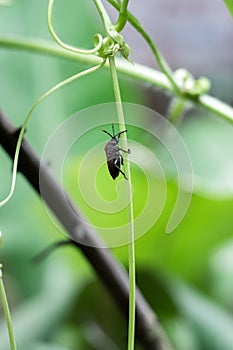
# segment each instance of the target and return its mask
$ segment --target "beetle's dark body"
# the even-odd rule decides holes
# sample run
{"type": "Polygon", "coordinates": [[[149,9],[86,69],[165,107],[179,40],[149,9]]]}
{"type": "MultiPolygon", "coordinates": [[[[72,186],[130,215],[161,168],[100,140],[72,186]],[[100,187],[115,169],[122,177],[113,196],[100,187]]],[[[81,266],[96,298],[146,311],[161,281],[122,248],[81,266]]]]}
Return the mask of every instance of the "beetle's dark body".
{"type": "Polygon", "coordinates": [[[125,152],[129,154],[130,150],[126,151],[118,147],[119,139],[121,134],[125,132],[127,132],[127,130],[122,131],[116,134],[115,135],[114,129],[114,125],[112,124],[113,135],[112,135],[108,132],[105,130],[101,130],[110,136],[111,140],[106,144],[105,149],[106,156],[107,160],[108,169],[110,174],[114,180],[119,176],[119,173],[123,173],[122,174],[126,180],[127,178],[124,172],[120,169],[121,165],[123,165],[123,157],[121,153],[119,152],[121,151],[125,152]]]}
{"type": "Polygon", "coordinates": [[[120,171],[119,170],[122,163],[123,166],[123,160],[122,156],[119,151],[118,142],[116,139],[113,138],[106,144],[105,149],[106,155],[108,168],[109,172],[111,175],[113,179],[117,178],[119,174],[120,171]]]}

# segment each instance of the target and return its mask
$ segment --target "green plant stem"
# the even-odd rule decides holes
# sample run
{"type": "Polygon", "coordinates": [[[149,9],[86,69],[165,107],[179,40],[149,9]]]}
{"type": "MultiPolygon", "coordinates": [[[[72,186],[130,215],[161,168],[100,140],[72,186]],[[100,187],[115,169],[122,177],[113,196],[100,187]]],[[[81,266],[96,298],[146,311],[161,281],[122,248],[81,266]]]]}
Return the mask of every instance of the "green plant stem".
{"type": "MultiPolygon", "coordinates": [[[[125,171],[128,178],[127,185],[127,191],[129,203],[128,212],[129,219],[128,234],[129,243],[128,244],[128,253],[129,275],[129,314],[128,337],[128,350],[134,350],[135,324],[135,288],[136,290],[135,281],[135,252],[134,239],[135,241],[134,232],[134,216],[133,209],[131,177],[130,168],[130,164],[127,155],[124,158],[125,171]]],[[[114,56],[109,56],[109,64],[112,77],[114,91],[117,111],[119,123],[120,131],[126,130],[124,116],[123,108],[121,99],[120,90],[114,56]]],[[[123,149],[128,150],[127,136],[125,132],[122,135],[122,145],[123,149]]]]}
{"type": "Polygon", "coordinates": [[[128,7],[129,0],[123,0],[123,1],[120,7],[119,16],[117,21],[115,25],[115,27],[116,31],[120,32],[125,26],[127,22],[128,16],[127,5],[128,7]]]}
{"type": "Polygon", "coordinates": [[[77,79],[87,75],[97,70],[103,66],[104,62],[102,64],[92,67],[86,70],[76,74],[72,76],[57,84],[40,97],[34,104],[31,108],[21,128],[17,143],[16,148],[14,159],[13,168],[12,179],[10,191],[7,197],[0,202],[0,207],[4,206],[10,199],[12,196],[14,192],[16,182],[17,172],[17,168],[19,156],[20,149],[23,138],[24,133],[31,116],[36,107],[47,97],[51,94],[56,91],[60,88],[68,84],[77,79]]]}
{"type": "Polygon", "coordinates": [[[84,54],[93,54],[97,52],[100,48],[102,45],[102,37],[99,35],[97,35],[99,43],[98,41],[98,43],[94,48],[89,50],[85,50],[68,45],[61,40],[56,33],[53,26],[52,19],[52,15],[54,3],[54,0],[49,0],[48,9],[48,28],[53,38],[57,43],[58,45],[67,50],[75,53],[84,54]]]}
{"type": "Polygon", "coordinates": [[[94,0],[94,2],[100,15],[105,28],[106,34],[108,33],[108,29],[111,25],[112,27],[112,23],[109,16],[108,15],[107,11],[106,11],[104,6],[103,5],[101,0],[94,0]]]}
{"type": "MultiPolygon", "coordinates": [[[[36,53],[44,55],[52,56],[75,62],[80,62],[86,64],[101,64],[102,60],[101,58],[94,55],[81,55],[69,52],[48,41],[43,41],[35,39],[15,38],[8,38],[0,37],[0,48],[10,49],[30,52],[31,53],[36,53]]],[[[164,74],[153,69],[136,63],[133,65],[122,59],[116,59],[117,71],[135,79],[153,85],[171,93],[174,93],[173,87],[167,78],[164,74]]],[[[187,96],[185,99],[193,104],[199,105],[205,109],[219,116],[229,122],[233,123],[233,108],[225,103],[209,95],[202,95],[197,99],[192,99],[187,96]]],[[[108,68],[107,62],[103,67],[108,68]]]]}
{"type": "Polygon", "coordinates": [[[170,103],[169,109],[167,117],[170,122],[175,126],[180,119],[186,107],[187,103],[188,102],[181,98],[174,97],[170,103]]]}
{"type": "Polygon", "coordinates": [[[9,308],[5,291],[4,286],[2,275],[2,264],[0,264],[0,298],[3,308],[7,324],[8,332],[9,333],[10,347],[11,350],[16,350],[16,344],[14,336],[12,324],[11,319],[10,312],[9,308]]]}
{"type": "MultiPolygon", "coordinates": [[[[162,72],[166,75],[172,86],[175,93],[178,95],[180,94],[180,89],[174,79],[172,70],[171,69],[164,58],[156,47],[154,43],[150,37],[145,31],[136,17],[134,17],[128,10],[127,12],[127,19],[130,24],[139,32],[148,44],[152,51],[157,61],[158,65],[162,72]]],[[[121,11],[121,6],[114,0],[108,0],[108,2],[112,5],[119,11],[121,11]]]]}

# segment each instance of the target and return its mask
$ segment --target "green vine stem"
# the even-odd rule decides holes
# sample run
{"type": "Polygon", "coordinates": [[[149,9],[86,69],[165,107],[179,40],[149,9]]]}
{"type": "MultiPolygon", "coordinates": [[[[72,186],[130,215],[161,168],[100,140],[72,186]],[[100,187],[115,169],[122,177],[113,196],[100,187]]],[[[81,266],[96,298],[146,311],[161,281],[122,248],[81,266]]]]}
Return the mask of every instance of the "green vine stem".
{"type": "Polygon", "coordinates": [[[167,117],[170,122],[174,125],[176,125],[182,116],[187,106],[187,101],[181,98],[174,97],[170,103],[170,104],[167,117]]]}
{"type": "MultiPolygon", "coordinates": [[[[87,64],[99,64],[103,61],[101,58],[94,55],[80,55],[72,53],[58,47],[54,44],[47,41],[42,41],[34,39],[16,38],[6,38],[0,37],[0,48],[4,48],[25,51],[52,56],[76,62],[81,62],[87,64]]],[[[152,84],[153,85],[171,93],[174,93],[172,86],[164,74],[153,69],[136,63],[132,65],[121,59],[116,59],[116,64],[118,72],[119,72],[143,82],[152,84]]],[[[233,122],[233,108],[225,103],[209,95],[205,94],[196,99],[186,96],[185,99],[193,104],[199,105],[228,121],[233,122]]],[[[103,68],[108,68],[108,64],[106,63],[103,68]]]]}
{"type": "MultiPolygon", "coordinates": [[[[139,32],[148,44],[152,51],[157,61],[158,65],[162,72],[166,75],[172,86],[175,93],[178,95],[180,94],[180,89],[175,80],[173,76],[173,73],[171,69],[159,51],[156,47],[149,35],[148,35],[142,27],[141,24],[136,17],[134,17],[128,10],[127,12],[127,19],[130,24],[139,32]]],[[[121,12],[121,6],[114,0],[106,0],[119,11],[121,12]]]]}
{"type": "Polygon", "coordinates": [[[102,20],[103,24],[105,28],[106,34],[108,33],[108,28],[112,26],[112,23],[109,17],[107,12],[104,7],[101,0],[94,0],[94,2],[96,6],[102,20]]]}
{"type": "Polygon", "coordinates": [[[103,40],[102,39],[101,35],[97,34],[96,39],[97,37],[98,42],[96,46],[92,49],[88,50],[85,50],[71,46],[65,43],[59,38],[54,29],[52,21],[52,15],[54,3],[54,0],[49,0],[48,9],[48,26],[50,33],[55,41],[56,41],[58,45],[69,51],[80,54],[93,54],[97,52],[101,48],[103,40]]]}
{"type": "MultiPolygon", "coordinates": [[[[130,168],[130,164],[126,152],[126,156],[124,158],[124,162],[126,175],[128,179],[127,184],[127,192],[129,203],[128,212],[129,218],[128,225],[128,237],[129,241],[128,246],[128,253],[129,275],[129,313],[128,336],[128,350],[134,350],[135,324],[135,265],[135,248],[134,243],[135,239],[134,234],[134,212],[133,214],[132,188],[130,168]]],[[[114,91],[117,111],[119,123],[120,131],[126,130],[124,116],[123,108],[121,99],[120,90],[114,56],[109,56],[109,64],[112,77],[114,91]]],[[[128,150],[127,137],[125,132],[122,136],[122,143],[123,149],[128,150]]]]}
{"type": "Polygon", "coordinates": [[[36,107],[47,97],[54,92],[60,88],[68,84],[77,79],[87,75],[97,70],[103,66],[105,62],[103,60],[102,64],[92,67],[84,71],[78,73],[55,85],[38,99],[31,108],[24,122],[20,131],[16,147],[16,149],[14,158],[13,169],[12,179],[10,191],[7,197],[0,202],[0,207],[4,206],[10,199],[12,196],[14,192],[16,182],[18,161],[20,149],[24,133],[31,116],[36,107]]]}
{"type": "MultiPolygon", "coordinates": [[[[128,333],[128,350],[134,350],[135,336],[135,319],[136,297],[135,267],[135,248],[134,243],[135,239],[134,230],[134,217],[132,195],[132,186],[131,179],[130,164],[126,153],[124,158],[125,172],[128,179],[127,182],[127,195],[129,203],[128,208],[128,241],[129,239],[128,248],[129,282],[129,310],[128,333]]],[[[120,131],[126,130],[124,114],[121,97],[120,90],[115,62],[115,53],[122,48],[121,47],[125,40],[118,35],[118,28],[113,28],[113,26],[107,12],[102,4],[101,0],[94,0],[94,1],[101,16],[105,29],[106,33],[111,41],[113,41],[112,51],[108,57],[110,71],[112,78],[117,112],[120,131]]],[[[123,0],[121,12],[119,19],[119,27],[123,28],[126,22],[124,18],[129,0],[123,0]]],[[[122,145],[123,149],[128,150],[127,136],[124,132],[122,135],[122,145]]]]}
{"type": "Polygon", "coordinates": [[[2,272],[2,264],[0,264],[0,298],[3,308],[7,324],[8,332],[9,333],[10,347],[11,350],[16,350],[16,344],[14,336],[12,324],[11,319],[10,312],[8,304],[4,286],[2,272]]]}
{"type": "MultiPolygon", "coordinates": [[[[102,60],[101,58],[94,55],[81,55],[69,52],[56,46],[56,45],[48,41],[41,41],[36,39],[14,38],[10,38],[0,37],[0,49],[10,49],[23,51],[27,51],[31,53],[36,53],[44,55],[52,56],[76,62],[81,62],[87,64],[101,64],[102,60]]],[[[145,83],[149,83],[154,86],[169,92],[175,94],[173,87],[167,77],[162,73],[143,65],[134,63],[134,65],[130,64],[124,60],[120,59],[115,59],[118,72],[145,83]]],[[[219,116],[229,122],[233,123],[233,108],[229,105],[209,95],[205,94],[194,99],[189,96],[185,96],[185,99],[193,104],[199,105],[205,109],[219,116]]],[[[103,67],[107,69],[109,65],[106,63],[103,67]]]]}
{"type": "Polygon", "coordinates": [[[128,18],[128,13],[127,8],[129,1],[130,0],[123,0],[123,1],[120,7],[119,16],[117,21],[114,27],[115,27],[115,30],[119,32],[124,28],[127,22],[128,18]]]}

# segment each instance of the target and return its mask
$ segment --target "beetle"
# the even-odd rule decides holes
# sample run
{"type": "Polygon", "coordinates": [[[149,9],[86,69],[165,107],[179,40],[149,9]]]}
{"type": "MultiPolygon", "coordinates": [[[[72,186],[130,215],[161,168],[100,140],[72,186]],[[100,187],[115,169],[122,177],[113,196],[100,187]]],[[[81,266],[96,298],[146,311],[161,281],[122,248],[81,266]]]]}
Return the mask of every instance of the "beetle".
{"type": "Polygon", "coordinates": [[[125,174],[121,169],[121,164],[122,166],[124,165],[123,161],[123,157],[120,151],[125,153],[130,154],[130,150],[124,150],[118,146],[119,141],[121,134],[122,134],[128,131],[126,130],[118,132],[120,133],[115,134],[114,124],[112,122],[112,134],[105,130],[101,129],[102,131],[111,137],[111,140],[107,142],[106,147],[105,145],[105,150],[107,161],[108,169],[110,174],[114,180],[118,177],[120,172],[121,173],[127,181],[128,179],[125,174]]]}

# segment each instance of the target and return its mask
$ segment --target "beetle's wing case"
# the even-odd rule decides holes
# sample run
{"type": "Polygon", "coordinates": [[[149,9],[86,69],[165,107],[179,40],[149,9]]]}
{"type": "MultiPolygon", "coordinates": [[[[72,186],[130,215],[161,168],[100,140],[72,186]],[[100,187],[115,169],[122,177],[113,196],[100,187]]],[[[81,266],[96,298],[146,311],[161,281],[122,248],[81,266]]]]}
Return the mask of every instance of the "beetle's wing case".
{"type": "Polygon", "coordinates": [[[108,167],[109,172],[113,179],[117,178],[119,174],[119,169],[115,166],[118,166],[120,169],[120,159],[117,159],[117,162],[116,159],[111,159],[107,161],[108,167]]]}
{"type": "Polygon", "coordinates": [[[113,179],[115,179],[119,174],[120,162],[120,158],[118,158],[118,151],[115,150],[116,140],[112,139],[114,140],[111,140],[106,144],[105,149],[107,161],[108,168],[109,172],[113,179]]]}
{"type": "Polygon", "coordinates": [[[120,133],[115,134],[114,124],[112,124],[112,135],[107,131],[102,129],[102,131],[109,135],[111,137],[110,141],[108,141],[105,147],[105,151],[106,155],[108,168],[109,172],[113,179],[114,179],[119,176],[120,171],[127,181],[127,178],[123,171],[120,169],[121,165],[124,165],[123,158],[122,154],[119,152],[120,150],[129,153],[129,150],[125,151],[118,147],[119,139],[121,134],[122,134],[128,131],[126,130],[118,132],[120,133]]]}

